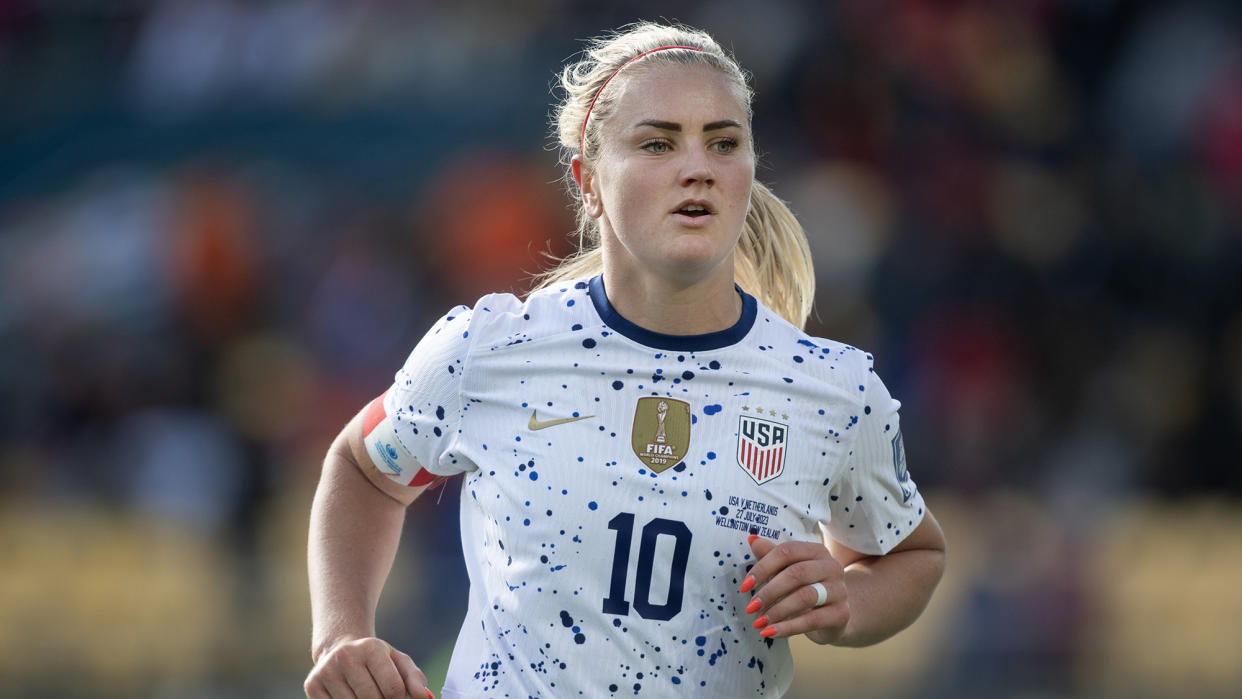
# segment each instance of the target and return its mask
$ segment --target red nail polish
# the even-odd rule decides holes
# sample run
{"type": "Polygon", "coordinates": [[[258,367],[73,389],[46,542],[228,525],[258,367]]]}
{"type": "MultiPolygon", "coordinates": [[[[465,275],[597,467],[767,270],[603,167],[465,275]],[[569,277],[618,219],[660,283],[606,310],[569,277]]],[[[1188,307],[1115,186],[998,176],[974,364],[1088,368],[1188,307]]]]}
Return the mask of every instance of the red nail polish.
{"type": "Polygon", "coordinates": [[[766,638],[770,638],[778,632],[774,627],[770,626],[763,629],[760,633],[760,635],[766,638]]]}
{"type": "Polygon", "coordinates": [[[752,614],[759,610],[761,606],[761,601],[757,598],[753,598],[750,602],[746,608],[744,613],[752,614]]]}
{"type": "Polygon", "coordinates": [[[748,537],[748,544],[753,544],[755,540],[759,538],[757,534],[750,534],[748,537]]]}
{"type": "Polygon", "coordinates": [[[740,588],[739,587],[739,592],[745,593],[753,589],[755,585],[755,581],[753,576],[748,575],[743,582],[740,588]]]}
{"type": "Polygon", "coordinates": [[[768,625],[768,619],[766,615],[762,615],[753,622],[753,628],[759,629],[768,625]]]}
{"type": "Polygon", "coordinates": [[[435,699],[435,697],[431,690],[429,688],[425,688],[425,690],[429,699],[435,699]]]}

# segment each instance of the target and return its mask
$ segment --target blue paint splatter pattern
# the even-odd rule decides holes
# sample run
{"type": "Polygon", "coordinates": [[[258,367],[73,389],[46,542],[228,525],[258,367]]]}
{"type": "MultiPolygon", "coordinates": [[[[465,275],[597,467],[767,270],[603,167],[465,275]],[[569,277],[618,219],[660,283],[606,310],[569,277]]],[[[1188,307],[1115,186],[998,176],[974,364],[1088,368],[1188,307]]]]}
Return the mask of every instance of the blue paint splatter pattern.
{"type": "Polygon", "coordinates": [[[442,697],[780,696],[791,683],[793,668],[787,641],[762,639],[743,612],[750,598],[737,589],[753,561],[745,538],[752,531],[774,540],[818,540],[821,521],[838,540],[864,553],[881,554],[893,547],[921,521],[924,504],[905,466],[897,410],[865,351],[806,335],[745,294],[743,317],[733,329],[702,336],[664,336],[635,327],[610,308],[599,278],[535,292],[524,302],[509,295],[491,295],[447,313],[415,347],[384,401],[399,441],[430,473],[461,478],[463,551],[472,582],[469,603],[442,697]],[[642,445],[655,443],[658,418],[638,410],[639,399],[651,397],[668,406],[688,405],[688,424],[669,421],[664,443],[677,458],[659,466],[639,458],[642,445]],[[743,462],[748,417],[782,429],[767,432],[775,476],[759,484],[743,462]]]}

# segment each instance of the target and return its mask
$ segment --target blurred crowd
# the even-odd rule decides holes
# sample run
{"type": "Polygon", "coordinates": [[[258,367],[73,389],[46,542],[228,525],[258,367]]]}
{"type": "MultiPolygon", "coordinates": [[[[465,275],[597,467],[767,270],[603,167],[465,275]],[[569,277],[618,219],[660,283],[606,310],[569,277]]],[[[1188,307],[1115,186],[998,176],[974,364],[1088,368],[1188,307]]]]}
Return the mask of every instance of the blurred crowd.
{"type": "MultiPolygon", "coordinates": [[[[0,502],[44,511],[90,508],[219,546],[240,588],[272,588],[263,533],[306,516],[322,453],[342,423],[384,387],[421,334],[445,309],[491,291],[528,289],[529,276],[569,249],[573,218],[547,125],[553,75],[585,37],[638,18],[680,20],[709,30],[754,73],[759,177],[790,203],[809,232],[819,285],[810,331],[868,349],[902,407],[912,473],[926,492],[952,494],[966,511],[1003,493],[1036,509],[979,507],[1003,521],[982,545],[1014,579],[980,578],[953,615],[969,632],[950,648],[952,677],[981,683],[1002,677],[1075,691],[1093,582],[1075,565],[1093,556],[1085,537],[1112,509],[1136,498],[1242,497],[1242,13],[1237,3],[1098,0],[751,2],[569,3],[182,0],[111,3],[0,1],[0,502]],[[969,672],[985,660],[996,676],[969,672]]],[[[425,657],[452,642],[459,613],[413,582],[390,616],[391,634],[425,657]]],[[[439,504],[413,508],[411,526],[438,533],[411,541],[410,580],[430,561],[462,580],[451,486],[439,504]]],[[[294,650],[280,677],[304,672],[307,620],[279,640],[294,650]]],[[[221,607],[254,619],[272,599],[240,593],[221,607]]],[[[53,677],[28,677],[29,687],[61,687],[53,677]]]]}

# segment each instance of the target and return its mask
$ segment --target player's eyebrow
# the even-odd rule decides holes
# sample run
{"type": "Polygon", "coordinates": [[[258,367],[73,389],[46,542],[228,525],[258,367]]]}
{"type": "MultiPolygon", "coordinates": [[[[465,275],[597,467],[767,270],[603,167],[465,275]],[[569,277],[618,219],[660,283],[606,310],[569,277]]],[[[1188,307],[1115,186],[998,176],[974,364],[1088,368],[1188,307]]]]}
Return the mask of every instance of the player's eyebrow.
{"type": "MultiPolygon", "coordinates": [[[[637,123],[634,127],[649,126],[663,130],[677,132],[681,132],[682,128],[681,124],[673,122],[651,119],[646,119],[637,123]]],[[[740,122],[728,119],[711,122],[704,125],[703,131],[709,131],[732,127],[741,128],[740,122]]]]}
{"type": "Polygon", "coordinates": [[[683,130],[679,123],[650,119],[646,119],[637,123],[634,127],[650,126],[662,130],[679,132],[683,130]]]}

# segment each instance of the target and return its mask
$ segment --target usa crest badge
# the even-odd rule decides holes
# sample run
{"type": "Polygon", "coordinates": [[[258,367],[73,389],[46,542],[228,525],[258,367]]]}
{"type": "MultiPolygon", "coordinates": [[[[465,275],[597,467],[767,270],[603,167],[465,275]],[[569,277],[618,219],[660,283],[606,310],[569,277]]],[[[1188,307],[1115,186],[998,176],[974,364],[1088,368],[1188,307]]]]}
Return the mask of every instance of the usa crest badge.
{"type": "Polygon", "coordinates": [[[788,442],[789,430],[787,425],[757,416],[740,415],[737,448],[737,460],[740,466],[760,485],[780,476],[783,470],[788,442]]]}

